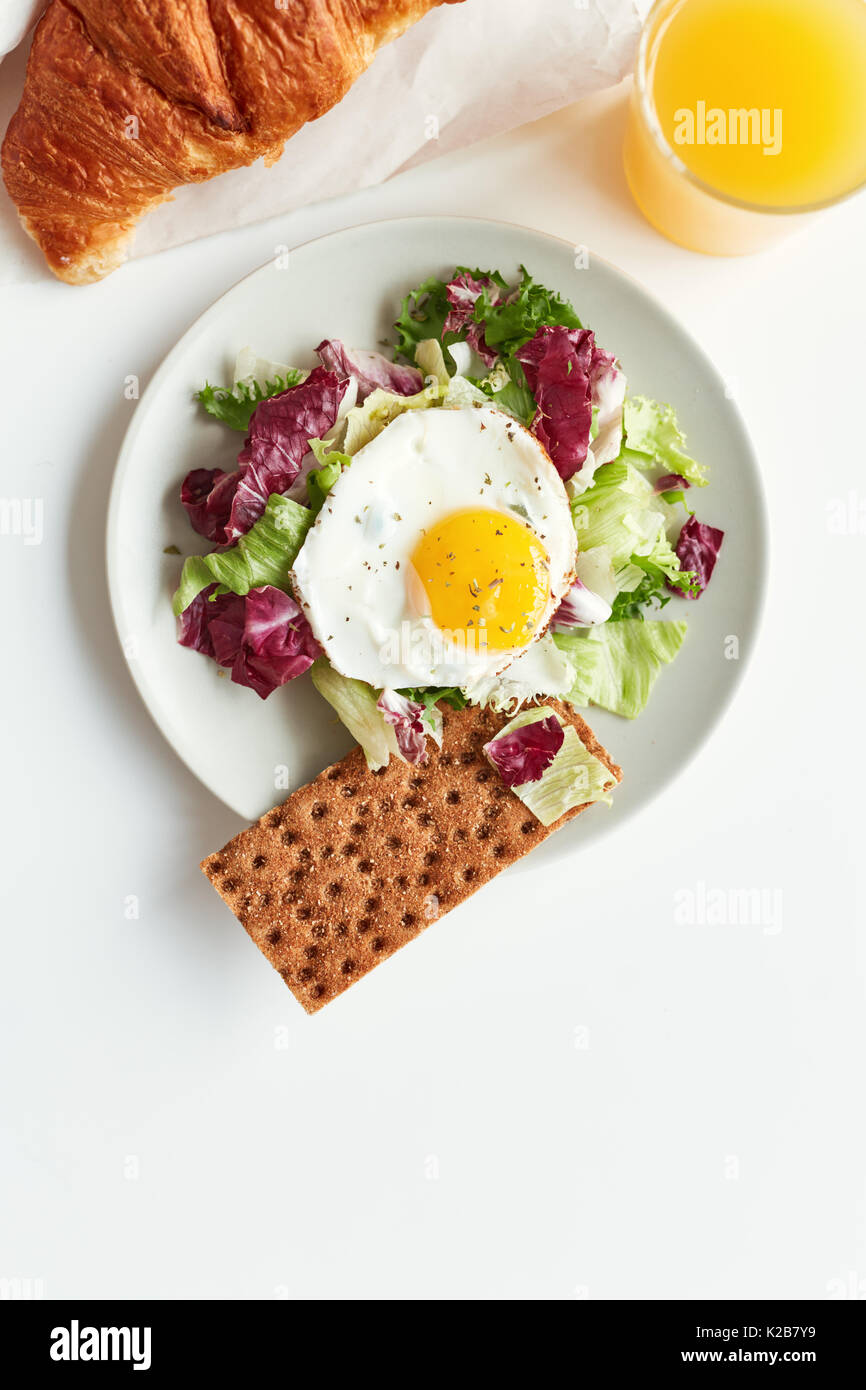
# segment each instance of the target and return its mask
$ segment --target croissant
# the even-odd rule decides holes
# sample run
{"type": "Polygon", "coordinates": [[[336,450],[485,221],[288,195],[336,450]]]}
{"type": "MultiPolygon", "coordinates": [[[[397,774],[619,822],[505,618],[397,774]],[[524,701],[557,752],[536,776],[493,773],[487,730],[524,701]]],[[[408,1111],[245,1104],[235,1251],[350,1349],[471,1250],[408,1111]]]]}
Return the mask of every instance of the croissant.
{"type": "Polygon", "coordinates": [[[52,0],[34,35],[21,102],[10,123],[2,147],[2,175],[25,229],[41,248],[54,275],[71,284],[100,280],[126,259],[137,221],[149,210],[172,197],[174,187],[206,180],[264,157],[266,165],[277,161],[289,136],[337,104],[381,47],[437,5],[460,0],[73,0],[52,0]]]}

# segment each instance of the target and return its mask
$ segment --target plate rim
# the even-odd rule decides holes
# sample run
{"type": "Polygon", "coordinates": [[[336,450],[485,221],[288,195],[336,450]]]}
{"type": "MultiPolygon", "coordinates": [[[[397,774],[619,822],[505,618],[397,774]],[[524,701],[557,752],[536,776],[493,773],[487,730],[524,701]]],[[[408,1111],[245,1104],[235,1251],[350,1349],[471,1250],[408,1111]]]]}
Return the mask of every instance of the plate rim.
{"type": "MultiPolygon", "coordinates": [[[[126,628],[118,572],[119,517],[123,487],[146,412],[142,408],[151,396],[155,397],[188,340],[238,287],[273,265],[270,257],[233,282],[195,317],[168,350],[148,382],[124,434],[112,475],[106,524],[105,553],[106,580],[112,617],[125,664],[150,719],[175,755],[203,787],[223,805],[247,821],[245,817],[181,751],[183,740],[177,735],[173,717],[156,698],[152,687],[140,666],[125,651],[126,628]]],[[[742,687],[763,630],[768,596],[771,549],[771,535],[767,494],[755,444],[737,400],[725,392],[725,378],[710,355],[663,302],[634,275],[587,247],[588,258],[604,266],[615,278],[627,281],[686,342],[724,394],[740,428],[753,478],[758,506],[756,519],[761,542],[752,576],[754,613],[752,639],[743,658],[738,659],[736,674],[700,739],[676,763],[667,776],[643,803],[626,803],[617,817],[616,828],[623,826],[681,778],[721,724],[742,687]]],[[[574,251],[574,243],[560,236],[510,220],[455,214],[412,214],[389,218],[375,218],[338,228],[290,245],[289,254],[367,229],[423,224],[505,228],[574,251]]]]}

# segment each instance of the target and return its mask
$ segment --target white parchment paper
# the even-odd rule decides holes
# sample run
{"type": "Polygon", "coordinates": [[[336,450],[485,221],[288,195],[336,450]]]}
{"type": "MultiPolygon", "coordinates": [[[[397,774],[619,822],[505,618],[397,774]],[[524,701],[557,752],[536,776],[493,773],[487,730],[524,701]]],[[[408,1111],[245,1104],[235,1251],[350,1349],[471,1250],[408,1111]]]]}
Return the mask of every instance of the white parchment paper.
{"type": "Polygon", "coordinates": [[[19,44],[45,7],[45,0],[0,0],[0,59],[19,44]]]}
{"type": "MultiPolygon", "coordinates": [[[[140,225],[132,255],[144,255],[221,230],[256,222],[334,195],[372,185],[416,164],[535,119],[620,80],[633,64],[640,23],[632,0],[467,0],[433,10],[396,41],[382,50],[339,105],[291,138],[280,161],[268,171],[261,162],[203,184],[179,189],[173,200],[150,214],[140,225]]],[[[0,279],[6,283],[31,280],[39,275],[39,261],[29,250],[6,191],[0,195],[0,279]]],[[[16,106],[23,78],[23,57],[19,50],[0,66],[0,118],[4,126],[16,106]]]]}

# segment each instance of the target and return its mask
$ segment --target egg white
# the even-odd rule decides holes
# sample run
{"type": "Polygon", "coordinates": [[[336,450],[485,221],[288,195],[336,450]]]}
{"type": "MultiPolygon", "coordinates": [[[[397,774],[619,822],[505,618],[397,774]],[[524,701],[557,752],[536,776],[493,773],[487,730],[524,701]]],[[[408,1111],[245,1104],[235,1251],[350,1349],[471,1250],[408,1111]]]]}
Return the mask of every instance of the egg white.
{"type": "Polygon", "coordinates": [[[496,509],[521,521],[535,533],[549,555],[550,596],[533,640],[541,636],[575,574],[576,538],[565,488],[541,443],[512,417],[489,407],[413,410],[399,416],[355,455],[331,490],[296,559],[292,575],[296,596],[331,664],[341,673],[379,687],[456,685],[464,689],[507,668],[531,643],[510,649],[472,648],[443,641],[426,607],[410,557],[426,532],[451,513],[473,508],[496,509]]]}

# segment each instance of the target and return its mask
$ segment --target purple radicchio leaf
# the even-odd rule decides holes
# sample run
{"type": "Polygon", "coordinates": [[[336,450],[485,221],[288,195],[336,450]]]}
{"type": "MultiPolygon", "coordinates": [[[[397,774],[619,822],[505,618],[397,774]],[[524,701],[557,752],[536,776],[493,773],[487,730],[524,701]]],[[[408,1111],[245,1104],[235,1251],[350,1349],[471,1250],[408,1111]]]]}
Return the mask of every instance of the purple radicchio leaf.
{"type": "Polygon", "coordinates": [[[362,403],[377,387],[396,394],[407,396],[415,394],[423,388],[424,382],[423,374],[416,368],[392,362],[376,351],[349,349],[338,339],[326,340],[321,342],[315,350],[325,368],[335,373],[343,382],[354,376],[358,383],[358,404],[362,403]]]}
{"type": "Polygon", "coordinates": [[[616,359],[596,346],[593,331],[585,329],[572,329],[557,325],[540,327],[533,338],[519,348],[514,355],[522,366],[530,389],[538,406],[531,428],[549,454],[562,479],[566,481],[579,470],[587,458],[592,424],[593,387],[614,368],[616,359]]]}
{"type": "Polygon", "coordinates": [[[475,305],[483,290],[487,290],[490,301],[494,305],[501,301],[501,288],[487,276],[476,278],[466,271],[457,275],[446,287],[446,293],[450,308],[443,325],[443,334],[465,332],[468,343],[489,369],[497,362],[498,353],[488,346],[484,337],[484,324],[474,320],[475,305]]]}
{"type": "Polygon", "coordinates": [[[426,734],[423,722],[424,706],[390,689],[384,689],[379,697],[377,704],[386,722],[393,727],[399,752],[409,764],[418,764],[426,761],[426,734]]]}
{"type": "Polygon", "coordinates": [[[509,733],[498,736],[484,746],[485,754],[497,770],[507,786],[514,787],[539,780],[553,761],[564,740],[564,731],[557,717],[551,715],[518,727],[509,733]]]}
{"type": "Polygon", "coordinates": [[[177,641],[182,645],[214,659],[214,650],[209,628],[210,618],[223,612],[237,596],[229,594],[210,599],[217,586],[212,584],[198,594],[179,616],[177,622],[177,641]]]}
{"type": "Polygon", "coordinates": [[[591,626],[606,622],[612,611],[610,604],[576,578],[570,590],[565,594],[551,621],[551,629],[555,632],[567,631],[576,626],[591,626]]]}
{"type": "Polygon", "coordinates": [[[226,544],[225,529],[237,484],[237,475],[220,469],[199,469],[190,470],[182,484],[180,500],[187,512],[191,525],[195,531],[217,545],[226,544]]]}
{"type": "MultiPolygon", "coordinates": [[[[675,549],[684,571],[693,571],[696,577],[697,592],[681,595],[688,598],[698,598],[707,586],[714,570],[725,533],[719,529],[698,521],[694,516],[690,516],[683,526],[675,549]]],[[[683,593],[670,584],[668,586],[678,593],[683,593]]]]}
{"type": "Polygon", "coordinates": [[[263,700],[280,686],[306,671],[321,652],[307,620],[292,597],[271,585],[252,590],[244,597],[233,594],[213,595],[216,587],[212,585],[198,594],[179,619],[179,643],[213,658],[221,666],[230,670],[233,682],[252,688],[263,700]]]}
{"type": "Polygon", "coordinates": [[[676,490],[686,490],[691,487],[691,483],[684,476],[676,474],[668,474],[658,478],[654,485],[654,491],[656,494],[676,490]]]}
{"type": "Polygon", "coordinates": [[[334,373],[317,367],[303,382],[261,402],[251,416],[248,436],[238,458],[240,478],[226,531],[230,542],[245,533],[263,513],[270,495],[287,491],[297,476],[311,439],[322,437],[335,423],[348,384],[334,373]]]}
{"type": "Polygon", "coordinates": [[[251,416],[248,435],[238,458],[238,469],[231,474],[216,470],[194,469],[185,479],[180,494],[195,529],[217,545],[231,544],[260,518],[272,493],[285,494],[297,477],[311,438],[321,437],[334,425],[348,382],[319,366],[302,382],[260,402],[251,416]],[[214,474],[209,492],[205,490],[207,473],[214,474]]]}

